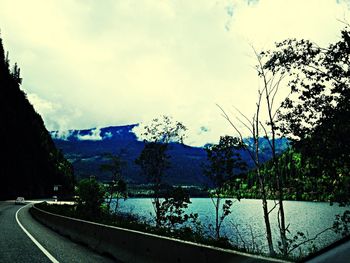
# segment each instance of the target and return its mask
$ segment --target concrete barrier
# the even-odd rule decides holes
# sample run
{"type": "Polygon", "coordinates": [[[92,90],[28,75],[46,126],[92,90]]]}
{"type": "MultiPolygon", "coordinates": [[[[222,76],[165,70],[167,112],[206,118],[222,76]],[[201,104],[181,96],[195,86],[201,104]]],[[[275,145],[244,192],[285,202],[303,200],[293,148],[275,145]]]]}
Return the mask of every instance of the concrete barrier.
{"type": "Polygon", "coordinates": [[[70,237],[72,240],[86,245],[100,253],[112,256],[118,261],[134,263],[152,262],[183,263],[202,263],[216,262],[221,263],[242,262],[246,263],[253,262],[286,262],[277,259],[267,258],[229,250],[212,247],[151,234],[86,221],[67,217],[47,212],[40,209],[33,205],[30,211],[34,218],[62,235],[70,237]]]}

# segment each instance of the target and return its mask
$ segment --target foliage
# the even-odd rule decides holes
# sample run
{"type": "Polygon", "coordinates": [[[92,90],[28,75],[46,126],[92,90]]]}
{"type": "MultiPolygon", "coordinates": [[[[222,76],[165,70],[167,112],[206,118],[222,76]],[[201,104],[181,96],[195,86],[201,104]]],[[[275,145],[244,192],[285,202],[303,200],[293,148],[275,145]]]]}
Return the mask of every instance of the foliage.
{"type": "Polygon", "coordinates": [[[246,168],[246,164],[241,160],[238,150],[242,148],[242,146],[239,139],[229,136],[221,136],[218,144],[210,145],[206,147],[208,164],[204,169],[204,173],[210,178],[214,188],[210,195],[215,209],[215,233],[217,239],[220,239],[220,228],[225,218],[231,213],[230,209],[233,203],[231,200],[225,200],[224,204],[223,202],[221,216],[219,211],[222,197],[225,189],[225,183],[233,177],[236,171],[241,172],[246,168]]]}
{"type": "Polygon", "coordinates": [[[278,220],[281,238],[279,246],[282,253],[285,257],[301,244],[313,241],[300,232],[292,238],[287,238],[288,226],[285,227],[283,206],[284,192],[288,186],[292,188],[294,183],[295,191],[302,192],[301,197],[305,198],[308,194],[318,196],[326,195],[329,201],[344,204],[349,203],[349,192],[350,188],[349,169],[350,152],[349,147],[349,126],[350,108],[348,103],[350,98],[349,79],[349,67],[350,33],[347,28],[342,31],[342,39],[326,48],[321,48],[310,41],[290,39],[276,44],[276,50],[263,52],[257,56],[260,64],[258,68],[259,75],[264,79],[268,111],[270,116],[268,124],[271,128],[273,157],[271,161],[258,171],[262,173],[267,181],[267,185],[272,192],[276,192],[279,203],[278,220]],[[269,96],[278,89],[279,83],[284,78],[288,79],[290,94],[284,101],[276,114],[271,115],[269,102],[273,103],[274,94],[270,102],[269,96]],[[274,140],[277,130],[282,136],[287,135],[295,148],[278,157],[274,151],[274,140]],[[271,84],[274,79],[278,79],[276,88],[271,84]],[[277,123],[271,116],[278,116],[277,123]],[[276,181],[268,175],[275,175],[276,181]],[[267,71],[272,77],[267,79],[267,71]],[[272,91],[267,89],[272,86],[272,91]],[[304,240],[297,244],[300,239],[304,240]],[[310,192],[303,192],[310,189],[310,192]]]}
{"type": "Polygon", "coordinates": [[[269,59],[264,68],[276,73],[281,71],[286,72],[290,75],[288,84],[292,95],[284,101],[280,110],[279,127],[282,133],[286,134],[294,141],[295,151],[302,155],[302,165],[305,169],[305,176],[312,178],[311,181],[319,181],[330,194],[330,200],[344,204],[349,203],[350,197],[349,169],[350,163],[350,139],[349,135],[350,129],[350,104],[349,74],[350,58],[350,32],[348,26],[341,31],[341,39],[325,48],[320,47],[308,40],[301,40],[289,39],[277,44],[276,50],[264,53],[269,59]]]}
{"type": "Polygon", "coordinates": [[[336,233],[340,233],[343,237],[349,236],[350,234],[350,211],[348,210],[347,210],[341,215],[337,215],[333,225],[333,228],[336,233]]]}
{"type": "MultiPolygon", "coordinates": [[[[350,162],[349,139],[350,125],[349,121],[350,113],[349,103],[350,99],[349,79],[350,57],[350,30],[346,27],[341,33],[341,39],[324,49],[307,40],[288,39],[275,45],[277,49],[256,54],[259,63],[257,67],[258,74],[264,83],[263,90],[258,90],[259,98],[257,105],[257,112],[251,121],[242,114],[248,122],[245,126],[250,130],[256,143],[256,154],[259,150],[258,142],[259,138],[258,129],[262,128],[265,133],[265,137],[270,143],[273,157],[271,161],[261,167],[259,163],[259,154],[255,157],[257,182],[253,180],[240,184],[245,187],[249,184],[253,187],[260,185],[260,189],[263,200],[268,196],[278,200],[278,220],[280,231],[282,252],[285,257],[290,251],[290,245],[302,236],[287,238],[288,227],[285,223],[283,200],[288,194],[297,199],[324,199],[344,205],[350,203],[350,178],[349,167],[350,162]],[[274,114],[272,111],[272,106],[281,81],[286,79],[290,90],[290,94],[274,114]],[[275,150],[275,140],[277,133],[281,136],[288,136],[294,148],[279,156],[275,150]],[[261,99],[264,93],[269,116],[267,124],[270,128],[270,134],[258,119],[261,99]]],[[[240,132],[224,111],[224,116],[241,136],[240,132]]],[[[269,212],[264,208],[264,217],[267,222],[269,212]]],[[[248,180],[253,177],[248,175],[248,180]]]]}
{"type": "Polygon", "coordinates": [[[145,142],[151,142],[164,144],[168,144],[172,142],[178,142],[183,143],[184,137],[185,139],[185,134],[184,134],[187,129],[181,122],[175,121],[169,116],[164,115],[160,118],[154,118],[150,124],[144,125],[142,134],[141,135],[145,142]]]}
{"type": "Polygon", "coordinates": [[[127,199],[127,185],[125,181],[122,176],[122,168],[127,164],[122,160],[121,155],[122,153],[117,154],[119,155],[106,154],[106,156],[110,161],[101,165],[100,169],[108,172],[112,174],[110,180],[106,189],[107,206],[108,212],[110,209],[111,202],[114,197],[116,199],[114,212],[116,213],[118,209],[119,205],[119,199],[122,198],[127,199]]]}
{"type": "MultiPolygon", "coordinates": [[[[166,169],[170,167],[169,157],[166,153],[169,145],[156,142],[149,142],[145,144],[145,145],[139,157],[135,161],[137,165],[139,165],[143,173],[147,178],[150,183],[154,184],[155,187],[159,187],[162,181],[163,176],[166,169]]],[[[159,191],[156,188],[155,191],[159,191]]]]}
{"type": "MultiPolygon", "coordinates": [[[[289,149],[279,156],[280,169],[284,187],[283,190],[285,200],[308,201],[314,201],[333,202],[341,199],[336,196],[339,195],[343,195],[341,191],[345,190],[348,183],[349,177],[344,176],[340,182],[342,182],[337,191],[327,177],[323,176],[310,176],[312,166],[307,161],[307,155],[306,157],[294,149],[289,149]]],[[[258,181],[255,169],[253,169],[229,182],[227,187],[228,195],[235,193],[238,191],[241,198],[250,198],[257,199],[261,198],[261,192],[258,186],[258,181]]],[[[271,175],[273,171],[273,166],[272,161],[268,161],[261,166],[261,172],[266,179],[267,198],[274,199],[275,195],[271,189],[275,189],[275,183],[271,175]]]]}
{"type": "Polygon", "coordinates": [[[164,198],[161,202],[159,209],[160,217],[160,225],[174,230],[178,228],[182,225],[190,220],[192,223],[196,223],[199,215],[195,213],[185,214],[185,210],[191,202],[189,194],[181,187],[175,187],[167,192],[164,198]]]}
{"type": "Polygon", "coordinates": [[[154,197],[152,198],[152,202],[156,216],[156,224],[159,228],[162,224],[161,192],[161,187],[165,171],[170,166],[169,157],[166,153],[170,143],[178,142],[182,143],[184,138],[184,132],[186,131],[186,127],[182,123],[172,120],[169,116],[164,116],[161,120],[156,118],[150,124],[143,127],[144,132],[142,134],[145,144],[144,148],[139,156],[135,161],[141,168],[149,183],[153,184],[153,189],[154,197]]]}
{"type": "Polygon", "coordinates": [[[104,197],[105,193],[103,188],[101,184],[97,182],[95,178],[88,179],[83,179],[78,183],[76,192],[78,196],[77,203],[77,211],[83,215],[88,219],[92,219],[101,217],[102,211],[102,205],[104,202],[104,197]]]}
{"type": "Polygon", "coordinates": [[[246,164],[240,157],[238,150],[243,149],[239,139],[231,136],[221,136],[218,144],[209,145],[206,147],[207,157],[209,164],[204,168],[205,175],[209,177],[214,186],[217,191],[221,191],[224,186],[225,182],[233,177],[236,172],[240,173],[246,169],[246,164]]]}

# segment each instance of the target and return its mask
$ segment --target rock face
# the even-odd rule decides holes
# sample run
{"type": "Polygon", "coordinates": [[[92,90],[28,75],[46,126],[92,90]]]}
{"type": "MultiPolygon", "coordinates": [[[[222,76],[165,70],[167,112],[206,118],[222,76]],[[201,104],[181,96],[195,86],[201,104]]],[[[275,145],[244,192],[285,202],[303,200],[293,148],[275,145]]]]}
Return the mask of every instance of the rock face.
{"type": "Polygon", "coordinates": [[[20,88],[22,79],[20,77],[20,70],[15,63],[12,70],[10,69],[8,56],[5,56],[1,37],[0,40],[0,116],[1,120],[0,131],[1,148],[0,169],[0,199],[13,198],[17,196],[23,196],[27,198],[48,196],[53,195],[53,189],[54,185],[61,185],[61,189],[62,193],[67,194],[72,191],[74,178],[71,164],[64,158],[61,152],[57,150],[49,134],[44,125],[42,118],[34,109],[28,100],[25,93],[20,88]]]}

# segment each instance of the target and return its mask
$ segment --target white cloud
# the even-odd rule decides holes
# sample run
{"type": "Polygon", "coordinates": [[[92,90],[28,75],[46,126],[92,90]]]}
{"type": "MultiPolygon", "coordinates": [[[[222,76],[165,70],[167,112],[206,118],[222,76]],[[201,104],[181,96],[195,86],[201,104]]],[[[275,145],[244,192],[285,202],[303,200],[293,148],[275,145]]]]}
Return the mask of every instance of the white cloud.
{"type": "Polygon", "coordinates": [[[48,101],[41,98],[36,94],[32,93],[28,93],[27,96],[28,100],[32,103],[35,108],[36,111],[40,113],[50,114],[55,111],[61,107],[59,105],[48,101]]]}
{"type": "Polygon", "coordinates": [[[316,41],[321,45],[325,45],[335,40],[339,35],[339,31],[344,25],[337,20],[340,19],[346,19],[349,13],[345,0],[337,4],[337,0],[307,0],[309,1],[297,0],[292,1],[286,0],[279,1],[267,0],[262,0],[252,6],[245,5],[239,0],[240,4],[235,5],[237,10],[234,14],[231,30],[245,38],[259,48],[272,48],[274,42],[282,41],[287,38],[304,38],[316,41]]]}
{"type": "Polygon", "coordinates": [[[99,128],[95,128],[91,130],[92,131],[88,133],[90,134],[83,134],[85,135],[78,134],[77,137],[78,140],[86,140],[97,141],[102,140],[101,133],[100,135],[101,131],[99,128]]]}
{"type": "Polygon", "coordinates": [[[71,130],[58,130],[54,131],[51,131],[51,137],[55,139],[68,140],[72,135],[73,131],[71,130]]]}
{"type": "Polygon", "coordinates": [[[163,114],[170,115],[186,124],[189,129],[188,143],[195,145],[218,141],[220,135],[233,134],[233,130],[220,115],[220,111],[214,104],[220,104],[231,113],[233,105],[250,115],[254,106],[258,81],[252,66],[256,63],[249,44],[253,45],[258,49],[272,47],[274,42],[290,37],[311,39],[323,45],[339,38],[339,30],[343,25],[336,20],[348,17],[348,2],[331,0],[286,0],[282,1],[266,0],[257,1],[211,0],[199,1],[131,0],[127,1],[67,0],[58,1],[48,0],[16,1],[0,0],[0,24],[6,50],[10,50],[10,58],[20,65],[24,80],[23,87],[37,110],[43,117],[49,130],[64,130],[127,124],[143,122],[163,114]],[[201,126],[208,127],[208,132],[199,133],[201,126]]]}

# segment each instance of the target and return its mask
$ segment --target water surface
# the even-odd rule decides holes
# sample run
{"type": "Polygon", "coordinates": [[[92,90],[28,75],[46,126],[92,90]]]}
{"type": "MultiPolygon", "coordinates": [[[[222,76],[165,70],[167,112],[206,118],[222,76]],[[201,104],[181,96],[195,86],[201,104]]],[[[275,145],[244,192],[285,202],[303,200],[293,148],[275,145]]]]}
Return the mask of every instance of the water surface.
{"type": "MultiPolygon", "coordinates": [[[[261,250],[267,252],[264,221],[261,200],[251,199],[244,199],[240,201],[235,200],[231,209],[232,213],[226,218],[222,226],[222,235],[226,235],[234,244],[242,246],[244,243],[250,247],[253,242],[257,244],[261,250]]],[[[285,207],[286,222],[290,231],[289,236],[292,237],[299,231],[307,235],[311,238],[323,230],[333,225],[335,215],[340,214],[349,208],[340,207],[337,205],[330,206],[330,204],[325,202],[314,202],[284,201],[285,207]]],[[[198,213],[200,221],[209,234],[214,234],[210,229],[210,224],[215,225],[215,209],[210,198],[191,198],[192,203],[185,212],[190,213],[198,213]]],[[[154,209],[150,198],[130,198],[120,203],[120,210],[124,212],[130,212],[150,220],[154,219],[154,209]]],[[[329,230],[317,238],[314,244],[319,248],[323,247],[342,237],[329,230]]],[[[277,214],[277,208],[271,212],[270,217],[274,240],[276,248],[279,237],[277,214]]],[[[311,247],[310,243],[303,246],[301,251],[296,252],[306,254],[311,247]]],[[[273,200],[268,202],[270,209],[274,204],[273,200]]]]}

